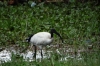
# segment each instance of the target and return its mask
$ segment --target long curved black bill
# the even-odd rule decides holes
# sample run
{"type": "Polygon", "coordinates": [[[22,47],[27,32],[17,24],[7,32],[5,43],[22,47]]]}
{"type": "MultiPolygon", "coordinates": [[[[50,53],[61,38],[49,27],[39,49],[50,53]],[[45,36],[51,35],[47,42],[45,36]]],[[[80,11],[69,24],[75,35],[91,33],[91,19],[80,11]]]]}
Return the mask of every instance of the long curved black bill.
{"type": "Polygon", "coordinates": [[[62,41],[63,44],[63,40],[59,33],[56,31],[55,30],[55,34],[59,36],[62,41]]]}

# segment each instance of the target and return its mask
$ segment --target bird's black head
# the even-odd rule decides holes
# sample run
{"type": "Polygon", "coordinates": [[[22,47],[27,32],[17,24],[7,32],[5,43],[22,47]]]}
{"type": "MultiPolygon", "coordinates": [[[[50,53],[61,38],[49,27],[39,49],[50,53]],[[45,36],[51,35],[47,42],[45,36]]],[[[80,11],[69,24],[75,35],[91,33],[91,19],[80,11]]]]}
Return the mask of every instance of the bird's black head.
{"type": "Polygon", "coordinates": [[[59,33],[53,28],[50,30],[51,36],[52,37],[53,37],[53,33],[54,33],[59,36],[63,43],[63,40],[59,33]]]}
{"type": "Polygon", "coordinates": [[[25,40],[28,42],[30,42],[31,38],[33,35],[31,35],[25,40]]]}

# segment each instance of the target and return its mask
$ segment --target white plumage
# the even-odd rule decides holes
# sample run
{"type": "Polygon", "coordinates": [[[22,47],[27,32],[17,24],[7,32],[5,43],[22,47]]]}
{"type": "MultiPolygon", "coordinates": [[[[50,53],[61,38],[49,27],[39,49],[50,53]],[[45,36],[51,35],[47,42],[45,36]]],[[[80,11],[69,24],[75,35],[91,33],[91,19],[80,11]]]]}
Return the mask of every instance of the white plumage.
{"type": "Polygon", "coordinates": [[[53,33],[57,34],[60,38],[62,41],[63,42],[62,38],[58,32],[54,29],[51,29],[49,34],[49,32],[39,32],[35,34],[30,36],[27,40],[29,41],[27,42],[30,42],[32,48],[33,44],[35,47],[35,55],[34,53],[36,59],[36,53],[37,45],[41,50],[41,55],[43,58],[42,50],[42,46],[48,45],[52,43],[53,41],[53,33]]]}
{"type": "Polygon", "coordinates": [[[41,32],[37,33],[34,35],[33,36],[30,40],[30,43],[36,45],[46,45],[50,44],[53,40],[53,38],[51,38],[51,34],[47,32],[41,32]]]}

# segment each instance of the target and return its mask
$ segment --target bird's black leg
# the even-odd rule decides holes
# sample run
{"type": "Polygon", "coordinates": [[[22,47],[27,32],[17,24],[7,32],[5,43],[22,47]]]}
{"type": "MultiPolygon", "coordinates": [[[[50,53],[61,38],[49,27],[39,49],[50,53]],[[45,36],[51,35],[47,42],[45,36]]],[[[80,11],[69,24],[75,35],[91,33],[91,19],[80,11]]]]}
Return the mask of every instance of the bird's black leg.
{"type": "Polygon", "coordinates": [[[37,48],[34,44],[34,49],[35,51],[34,56],[36,61],[36,58],[37,48]]]}
{"type": "Polygon", "coordinates": [[[42,48],[41,51],[41,57],[43,58],[42,48]]]}

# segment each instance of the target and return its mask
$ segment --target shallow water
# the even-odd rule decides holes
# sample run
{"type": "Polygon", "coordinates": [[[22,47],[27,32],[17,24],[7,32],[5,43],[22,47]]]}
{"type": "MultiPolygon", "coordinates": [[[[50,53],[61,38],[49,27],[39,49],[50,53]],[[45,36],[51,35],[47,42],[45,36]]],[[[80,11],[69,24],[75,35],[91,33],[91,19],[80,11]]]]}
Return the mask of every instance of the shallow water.
{"type": "MultiPolygon", "coordinates": [[[[53,53],[55,53],[60,56],[58,60],[61,61],[67,61],[69,58],[74,59],[74,58],[78,60],[82,60],[81,53],[82,52],[86,51],[86,49],[81,47],[80,47],[76,49],[72,46],[67,46],[69,45],[65,46],[55,45],[52,45],[48,46],[48,48],[43,48],[42,53],[43,51],[43,59],[47,59],[51,57],[53,53]]],[[[12,46],[10,46],[6,48],[1,51],[0,52],[0,63],[4,62],[8,62],[12,60],[12,53],[16,55],[20,55],[18,56],[23,57],[23,60],[31,62],[31,61],[35,61],[34,56],[34,51],[32,48],[31,51],[28,47],[27,50],[24,52],[20,52],[24,49],[18,46],[14,45],[12,46]]],[[[36,57],[37,61],[39,58],[41,61],[42,56],[41,58],[41,53],[39,49],[38,48],[36,57]]]]}

